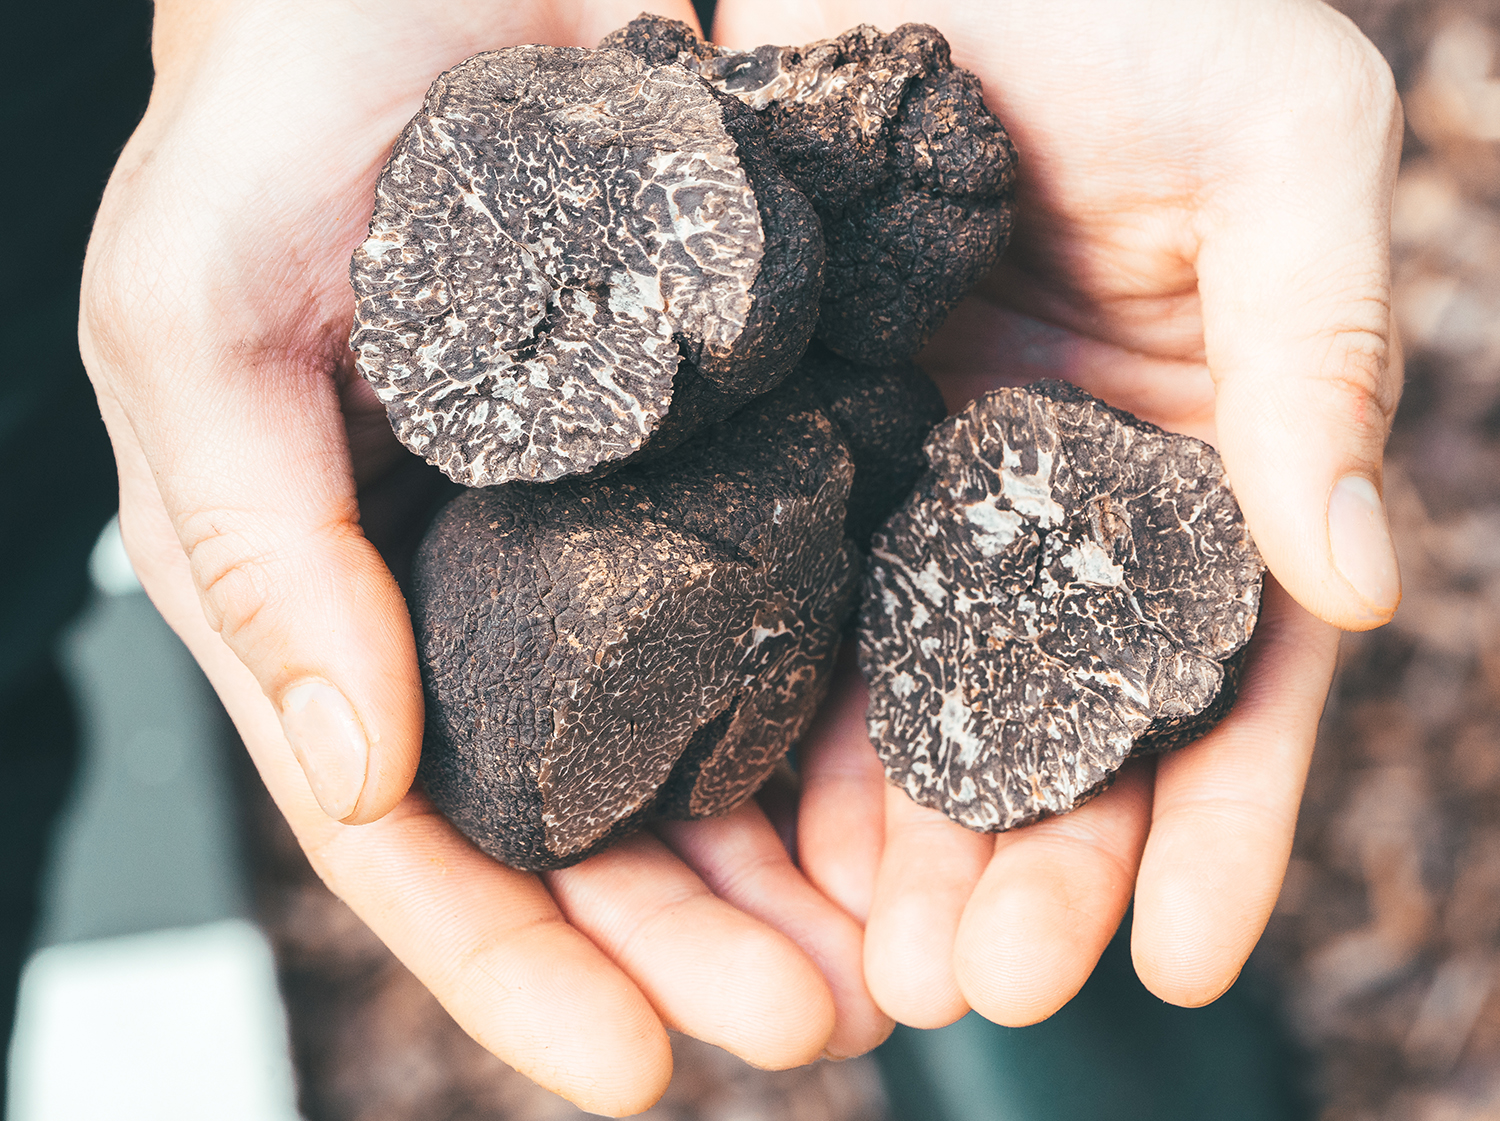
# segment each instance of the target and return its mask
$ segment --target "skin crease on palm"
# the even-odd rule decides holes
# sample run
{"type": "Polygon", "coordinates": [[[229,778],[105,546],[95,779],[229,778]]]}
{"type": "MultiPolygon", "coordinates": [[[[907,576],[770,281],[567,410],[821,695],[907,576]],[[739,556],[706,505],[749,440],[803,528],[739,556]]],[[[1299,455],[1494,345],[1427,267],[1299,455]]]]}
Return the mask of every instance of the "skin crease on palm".
{"type": "MultiPolygon", "coordinates": [[[[808,41],[865,21],[887,29],[914,18],[940,26],[1014,136],[1023,169],[1016,240],[1004,263],[956,313],[922,358],[954,406],[990,386],[1058,374],[1164,425],[1215,441],[1274,576],[1242,696],[1231,718],[1200,744],[1125,774],[1109,793],[1075,813],[997,838],[970,834],[886,788],[862,728],[862,688],[848,664],[802,753],[799,869],[754,804],[722,820],[673,825],[543,879],[510,871],[479,855],[410,787],[423,717],[410,623],[396,583],[361,531],[357,491],[403,461],[379,407],[349,365],[347,258],[365,232],[375,175],[434,75],[476,51],[522,42],[587,45],[639,13],[640,3],[160,0],[153,49],[158,75],[149,110],[109,183],[86,262],[80,340],[121,467],[121,530],[146,589],[204,667],[316,869],[480,1042],[528,1075],[592,1111],[622,1115],[650,1105],[671,1075],[665,1027],[687,1032],[770,1068],[867,1051],[899,1020],[937,1026],[972,1008],[1012,1025],[1049,1015],[1081,986],[1133,895],[1135,964],[1148,986],[1167,1001],[1202,1004],[1229,985],[1261,930],[1278,889],[1339,627],[1376,626],[1394,610],[1400,587],[1377,542],[1350,584],[1335,566],[1327,522],[1337,480],[1351,474],[1379,486],[1381,449],[1400,386],[1388,316],[1387,226],[1401,121],[1387,69],[1347,21],[1309,0],[1067,0],[961,4],[723,2],[715,34],[728,45],[808,41]],[[332,683],[350,714],[316,728],[369,745],[369,767],[334,821],[320,806],[277,713],[304,683],[332,683]]],[[[313,774],[331,747],[293,734],[313,774]]],[[[685,1],[653,9],[692,22],[685,1]]]]}

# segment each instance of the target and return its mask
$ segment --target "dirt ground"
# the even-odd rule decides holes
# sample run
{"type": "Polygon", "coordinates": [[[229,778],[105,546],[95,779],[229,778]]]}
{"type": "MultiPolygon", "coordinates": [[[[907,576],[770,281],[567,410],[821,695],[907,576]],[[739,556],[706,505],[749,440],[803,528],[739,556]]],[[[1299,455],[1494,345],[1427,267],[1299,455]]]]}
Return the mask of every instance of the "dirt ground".
{"type": "Polygon", "coordinates": [[[1309,1054],[1322,1121],[1452,1121],[1500,1117],[1500,765],[1500,74],[1500,3],[1367,2],[1341,5],[1387,53],[1401,89],[1409,123],[1394,216],[1395,310],[1407,353],[1407,382],[1388,452],[1385,490],[1403,570],[1405,599],[1393,623],[1378,631],[1347,639],[1308,785],[1291,873],[1257,963],[1279,981],[1289,1022],[1309,1054]]]}

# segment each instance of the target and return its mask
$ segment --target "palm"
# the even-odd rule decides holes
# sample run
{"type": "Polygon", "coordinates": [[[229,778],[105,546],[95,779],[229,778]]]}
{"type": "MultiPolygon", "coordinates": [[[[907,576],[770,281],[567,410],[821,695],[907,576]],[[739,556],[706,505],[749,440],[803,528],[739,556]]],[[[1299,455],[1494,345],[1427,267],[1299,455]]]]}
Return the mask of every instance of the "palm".
{"type": "Polygon", "coordinates": [[[393,140],[437,73],[475,52],[517,42],[590,43],[636,14],[636,7],[515,4],[503,12],[389,4],[381,15],[259,5],[241,12],[160,74],[151,109],[113,176],[89,251],[81,339],[120,461],[123,533],[145,587],[213,680],[269,788],[319,871],[475,1036],[520,1069],[592,1109],[638,1110],[659,1094],[671,1067],[663,1023],[719,1044],[765,1067],[866,1051],[891,1025],[871,1003],[860,975],[858,926],[799,876],[763,815],[753,805],[723,820],[643,836],[545,881],[500,867],[474,850],[418,794],[405,795],[420,749],[422,709],[410,624],[400,594],[371,542],[378,526],[399,525],[425,491],[388,483],[415,464],[396,444],[379,405],[349,364],[349,256],[366,231],[375,180],[393,140]],[[320,808],[276,711],[286,683],[312,676],[338,684],[371,747],[361,794],[332,819],[320,808]]]}
{"type": "MultiPolygon", "coordinates": [[[[989,388],[1049,376],[1066,378],[1143,417],[1225,446],[1230,476],[1275,573],[1315,606],[1321,593],[1286,556],[1284,514],[1244,445],[1287,438],[1270,416],[1253,432],[1246,413],[1280,387],[1224,377],[1259,344],[1256,311],[1284,315],[1296,296],[1245,280],[1262,263],[1269,282],[1285,284],[1287,263],[1274,254],[1313,217],[1287,208],[1286,230],[1266,229],[1255,195],[1269,177],[1294,176],[1325,157],[1286,126],[1317,118],[1321,67],[1360,60],[1331,11],[1294,0],[1250,8],[1161,0],[1103,6],[1081,0],[1009,5],[882,3],[774,4],[721,4],[715,34],[728,45],[813,40],[863,21],[888,29],[908,20],[933,23],[951,40],[955,62],[976,72],[1020,153],[1016,235],[1002,263],[954,313],[920,358],[954,408],[989,388]],[[1301,58],[1272,48],[1285,41],[1314,44],[1301,58]]],[[[901,1021],[935,1027],[973,1006],[1002,1023],[1025,1023],[1051,1013],[1080,986],[1134,895],[1136,965],[1149,986],[1166,999],[1193,1005],[1213,998],[1231,981],[1264,924],[1284,869],[1303,774],[1336,645],[1332,634],[1271,583],[1240,705],[1210,737],[1150,769],[1139,769],[1082,811],[995,839],[969,834],[880,786],[878,768],[862,732],[857,682],[845,682],[845,704],[807,749],[801,849],[810,878],[857,915],[867,915],[866,975],[881,1006],[901,1021]]],[[[1350,335],[1386,330],[1377,301],[1354,302],[1350,335]]],[[[1389,137],[1378,134],[1372,158],[1390,172],[1389,137]]]]}

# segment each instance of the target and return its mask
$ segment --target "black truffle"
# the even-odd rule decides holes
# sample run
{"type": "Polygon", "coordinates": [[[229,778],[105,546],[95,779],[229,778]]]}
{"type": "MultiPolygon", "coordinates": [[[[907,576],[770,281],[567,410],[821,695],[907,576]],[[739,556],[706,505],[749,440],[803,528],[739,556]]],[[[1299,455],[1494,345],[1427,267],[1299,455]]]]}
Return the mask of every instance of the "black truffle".
{"type": "Polygon", "coordinates": [[[794,376],[807,382],[842,435],[853,459],[855,474],[848,502],[846,532],[862,550],[867,547],[872,533],[909,494],[927,462],[921,448],[930,431],[948,415],[940,392],[930,378],[912,362],[870,367],[845,360],[816,343],[807,351],[794,376]]]}
{"type": "Polygon", "coordinates": [[[1058,381],[987,394],[935,430],[925,446],[930,468],[909,500],[875,535],[860,614],[860,663],[870,687],[869,730],[890,778],[914,799],[977,831],[1001,831],[1074,808],[1102,789],[1130,754],[1177,746],[1204,733],[1228,710],[1237,681],[1239,659],[1257,619],[1263,567],[1214,451],[1201,441],[1164,432],[1058,381]]]}
{"type": "Polygon", "coordinates": [[[383,401],[399,438],[458,482],[475,486],[583,474],[664,448],[777,384],[793,367],[812,333],[824,254],[817,218],[765,149],[757,119],[679,66],[648,66],[629,53],[529,46],[477,55],[439,77],[399,139],[378,186],[370,233],[350,264],[357,302],[352,342],[359,368],[383,401]]]}
{"type": "Polygon", "coordinates": [[[907,24],[886,35],[866,25],[804,47],[761,46],[750,51],[723,50],[700,40],[685,23],[644,15],[603,40],[603,45],[629,50],[656,64],[678,62],[756,110],[766,122],[777,160],[821,216],[829,255],[817,336],[838,353],[865,363],[885,364],[909,357],[921,348],[966,291],[994,265],[1009,238],[1013,210],[1015,154],[1003,127],[983,103],[981,85],[973,73],[953,67],[946,40],[932,26],[907,24]]]}
{"type": "Polygon", "coordinates": [[[694,818],[727,811],[752,794],[804,730],[824,695],[840,631],[857,591],[857,552],[842,532],[852,469],[848,451],[804,384],[784,386],[655,463],[628,468],[602,480],[507,486],[469,492],[446,508],[417,554],[414,613],[429,714],[420,775],[435,803],[482,849],[514,867],[537,869],[574,864],[653,815],[694,818]]]}

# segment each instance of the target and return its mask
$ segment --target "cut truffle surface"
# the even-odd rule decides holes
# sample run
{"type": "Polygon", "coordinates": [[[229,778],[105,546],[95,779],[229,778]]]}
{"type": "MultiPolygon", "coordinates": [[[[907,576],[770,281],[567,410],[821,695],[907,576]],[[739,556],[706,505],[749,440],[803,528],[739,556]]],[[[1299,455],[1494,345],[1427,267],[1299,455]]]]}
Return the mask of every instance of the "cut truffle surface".
{"type": "Polygon", "coordinates": [[[476,55],[439,77],[399,139],[379,181],[370,232],[350,263],[357,302],[351,342],[359,370],[374,386],[400,439],[459,482],[474,486],[584,474],[647,452],[674,403],[674,387],[690,386],[692,400],[663,443],[679,440],[775,385],[794,365],[812,330],[824,256],[816,217],[765,151],[759,123],[680,66],[649,66],[628,52],[527,46],[476,55]]]}
{"type": "Polygon", "coordinates": [[[846,447],[815,399],[801,384],[785,386],[696,437],[664,460],[626,469],[604,479],[472,490],[445,508],[418,552],[413,611],[429,715],[420,775],[435,802],[479,847],[509,865],[530,870],[564,866],[582,859],[652,816],[699,817],[725,812],[749,797],[802,734],[824,695],[840,631],[857,591],[857,552],[843,533],[852,466],[846,447]]]}
{"type": "Polygon", "coordinates": [[[989,393],[937,428],[925,445],[930,467],[905,505],[876,532],[862,593],[859,662],[870,688],[869,731],[890,779],[916,800],[977,831],[1000,831],[1072,809],[1101,790],[1130,755],[1178,746],[1206,732],[1232,702],[1241,657],[1258,615],[1263,566],[1214,450],[1202,441],[1165,432],[1059,381],[989,393]]]}
{"type": "Polygon", "coordinates": [[[702,41],[685,23],[645,15],[605,39],[602,45],[630,50],[655,64],[678,62],[756,110],[766,122],[777,159],[799,189],[810,198],[823,222],[829,257],[817,336],[839,354],[863,362],[886,365],[917,353],[966,291],[995,264],[1011,233],[1016,154],[1002,126],[984,104],[980,82],[972,73],[953,67],[946,39],[930,25],[907,24],[886,35],[867,25],[803,47],[763,46],[748,51],[726,50],[702,41]]]}

